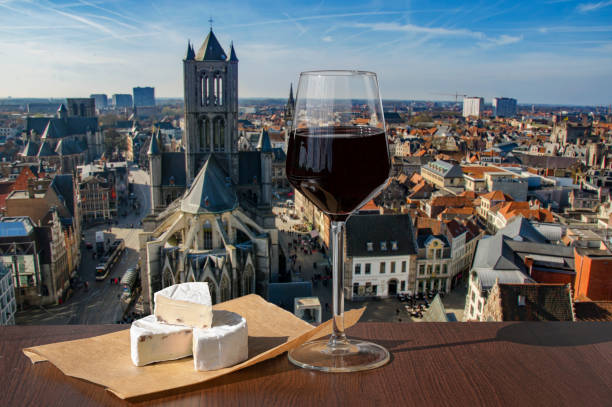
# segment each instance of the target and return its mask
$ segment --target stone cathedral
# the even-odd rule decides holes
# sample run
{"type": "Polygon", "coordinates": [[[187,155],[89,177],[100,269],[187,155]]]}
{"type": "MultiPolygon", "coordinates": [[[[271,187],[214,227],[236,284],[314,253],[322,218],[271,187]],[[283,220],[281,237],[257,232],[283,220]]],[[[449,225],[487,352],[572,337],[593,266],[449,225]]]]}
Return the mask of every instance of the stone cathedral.
{"type": "Polygon", "coordinates": [[[232,43],[228,57],[211,29],[198,52],[188,43],[186,56],[183,61],[185,116],[185,133],[182,139],[182,151],[165,151],[160,133],[152,135],[148,151],[151,183],[152,213],[143,219],[144,232],[140,234],[140,264],[144,310],[153,311],[153,292],[175,283],[191,281],[204,281],[209,283],[213,302],[217,303],[246,294],[255,293],[267,297],[267,284],[277,278],[279,257],[278,236],[271,210],[272,196],[272,166],[273,154],[268,133],[262,130],[257,151],[238,151],[238,59],[232,43]]]}

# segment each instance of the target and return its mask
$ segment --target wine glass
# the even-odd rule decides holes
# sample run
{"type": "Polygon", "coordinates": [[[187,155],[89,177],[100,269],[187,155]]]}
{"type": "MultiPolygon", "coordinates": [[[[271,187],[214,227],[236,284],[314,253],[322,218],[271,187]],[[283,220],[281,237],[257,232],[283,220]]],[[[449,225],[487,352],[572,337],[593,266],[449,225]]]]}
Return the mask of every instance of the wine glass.
{"type": "Polygon", "coordinates": [[[329,340],[319,340],[306,343],[289,352],[289,360],[300,367],[333,372],[345,372],[365,370],[382,366],[390,360],[389,352],[381,346],[369,342],[347,339],[344,330],[344,302],[343,233],[347,218],[379,193],[386,184],[390,173],[390,162],[383,114],[376,73],[361,71],[312,71],[301,73],[298,88],[292,128],[289,136],[286,166],[287,177],[293,187],[329,216],[331,221],[331,245],[333,260],[333,332],[329,340]]]}

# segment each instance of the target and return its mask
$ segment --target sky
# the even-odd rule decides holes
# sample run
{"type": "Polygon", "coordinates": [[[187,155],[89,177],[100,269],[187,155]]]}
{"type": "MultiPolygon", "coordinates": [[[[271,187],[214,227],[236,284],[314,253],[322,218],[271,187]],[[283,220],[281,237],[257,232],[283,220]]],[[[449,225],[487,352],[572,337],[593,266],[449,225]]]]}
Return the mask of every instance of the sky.
{"type": "Polygon", "coordinates": [[[197,50],[210,30],[210,17],[215,34],[227,53],[232,40],[239,60],[239,97],[287,97],[290,83],[296,84],[301,71],[316,69],[361,69],[377,72],[383,99],[454,100],[456,93],[484,97],[487,103],[495,96],[514,97],[521,103],[608,105],[612,103],[612,0],[474,1],[303,1],[297,2],[226,0],[162,0],[151,2],[123,0],[0,0],[0,97],[80,97],[95,93],[130,93],[134,86],[155,86],[157,97],[183,97],[182,64],[189,38],[197,50]]]}

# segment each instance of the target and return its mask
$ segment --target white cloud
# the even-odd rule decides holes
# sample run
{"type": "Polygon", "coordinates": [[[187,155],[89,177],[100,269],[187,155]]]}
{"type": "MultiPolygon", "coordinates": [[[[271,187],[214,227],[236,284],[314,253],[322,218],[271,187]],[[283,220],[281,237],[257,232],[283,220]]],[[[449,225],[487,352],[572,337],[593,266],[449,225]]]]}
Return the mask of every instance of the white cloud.
{"type": "Polygon", "coordinates": [[[483,33],[464,29],[452,29],[441,27],[432,27],[420,26],[413,24],[383,23],[356,23],[348,25],[357,28],[367,28],[374,31],[390,31],[414,33],[434,35],[435,36],[465,36],[477,38],[483,38],[485,37],[483,33]]]}
{"type": "Polygon", "coordinates": [[[612,0],[608,0],[610,1],[601,1],[593,3],[582,3],[577,6],[578,11],[582,13],[586,13],[610,6],[612,5],[612,0]]]}
{"type": "Polygon", "coordinates": [[[511,44],[519,42],[523,39],[523,35],[519,36],[502,35],[496,38],[488,38],[484,41],[480,42],[479,45],[484,48],[490,48],[496,46],[502,46],[511,44]]]}
{"type": "Polygon", "coordinates": [[[321,39],[325,42],[332,42],[333,40],[334,39],[330,36],[326,36],[321,39]]]}

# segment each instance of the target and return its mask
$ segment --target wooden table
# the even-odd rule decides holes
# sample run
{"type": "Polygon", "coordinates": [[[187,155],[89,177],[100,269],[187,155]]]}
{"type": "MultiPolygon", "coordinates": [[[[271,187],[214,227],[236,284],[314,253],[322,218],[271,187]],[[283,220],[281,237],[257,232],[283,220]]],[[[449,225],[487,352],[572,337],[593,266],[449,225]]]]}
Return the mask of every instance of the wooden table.
{"type": "MultiPolygon", "coordinates": [[[[392,361],[387,366],[373,371],[347,374],[328,374],[299,369],[290,364],[284,355],[174,395],[138,401],[147,405],[240,405],[285,406],[293,405],[412,406],[516,405],[521,407],[538,405],[565,406],[612,406],[612,323],[514,323],[422,323],[416,324],[360,323],[349,330],[350,336],[374,340],[392,350],[392,361]]],[[[24,347],[103,334],[127,328],[123,325],[79,326],[28,326],[0,327],[0,406],[48,406],[126,405],[130,403],[117,398],[96,385],[66,376],[47,361],[33,366],[20,350],[24,347]]]]}

